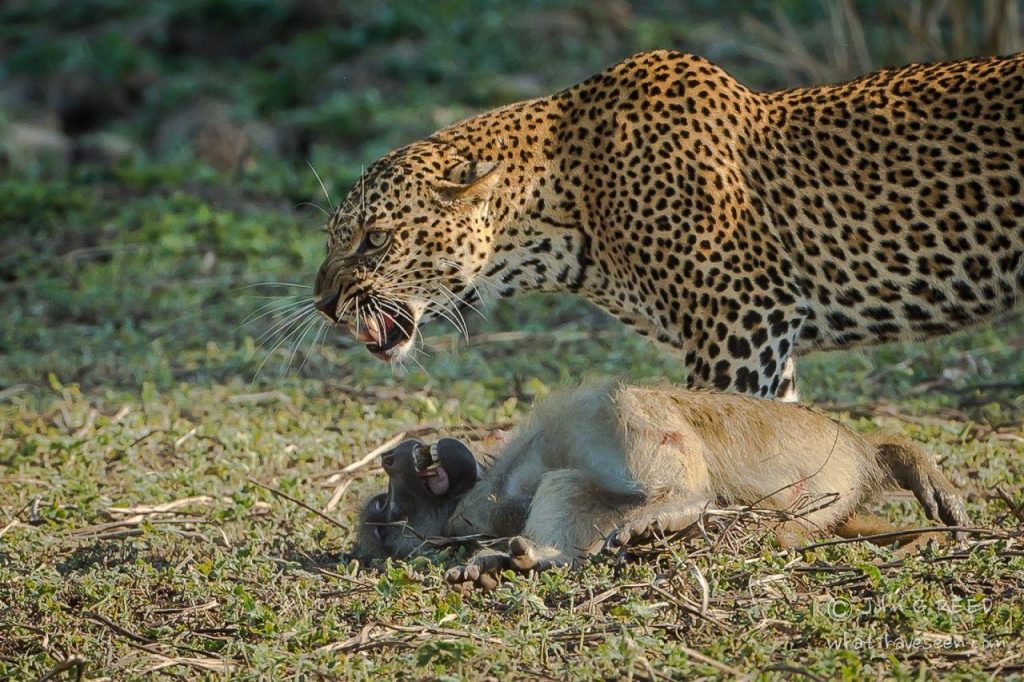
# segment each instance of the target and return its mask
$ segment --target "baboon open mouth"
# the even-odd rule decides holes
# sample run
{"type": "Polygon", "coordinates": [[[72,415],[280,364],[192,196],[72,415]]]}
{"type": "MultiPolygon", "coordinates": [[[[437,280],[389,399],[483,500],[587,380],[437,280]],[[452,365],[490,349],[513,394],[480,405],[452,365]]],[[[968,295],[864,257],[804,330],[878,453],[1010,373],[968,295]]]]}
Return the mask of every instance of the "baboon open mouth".
{"type": "Polygon", "coordinates": [[[429,446],[423,445],[417,447],[413,450],[414,464],[418,476],[422,479],[427,490],[434,495],[443,495],[448,491],[450,483],[448,473],[442,466],[437,454],[437,443],[429,446]]]}

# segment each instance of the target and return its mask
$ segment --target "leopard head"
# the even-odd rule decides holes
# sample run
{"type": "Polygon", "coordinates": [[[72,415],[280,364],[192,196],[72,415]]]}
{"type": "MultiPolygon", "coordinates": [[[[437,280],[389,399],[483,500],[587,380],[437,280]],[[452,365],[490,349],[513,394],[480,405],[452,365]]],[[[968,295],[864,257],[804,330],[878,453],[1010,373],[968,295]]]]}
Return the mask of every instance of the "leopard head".
{"type": "Polygon", "coordinates": [[[411,351],[419,325],[434,317],[446,318],[458,326],[462,317],[457,311],[480,297],[477,280],[492,256],[498,232],[490,208],[503,174],[500,163],[462,157],[450,145],[428,139],[398,150],[377,161],[364,172],[343,202],[333,211],[326,226],[327,252],[314,284],[314,306],[334,325],[347,326],[375,357],[387,361],[399,361],[411,351]]]}

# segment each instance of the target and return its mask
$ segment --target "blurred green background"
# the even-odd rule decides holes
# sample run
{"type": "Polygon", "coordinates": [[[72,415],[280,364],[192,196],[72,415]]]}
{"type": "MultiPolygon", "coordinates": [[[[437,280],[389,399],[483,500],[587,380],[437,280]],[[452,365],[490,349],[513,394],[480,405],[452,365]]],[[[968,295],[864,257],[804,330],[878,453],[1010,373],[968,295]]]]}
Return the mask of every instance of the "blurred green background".
{"type": "MultiPolygon", "coordinates": [[[[1024,0],[933,1],[541,0],[388,2],[363,0],[2,0],[0,4],[0,679],[36,679],[58,669],[105,679],[366,679],[483,677],[498,679],[689,679],[739,671],[763,680],[794,673],[810,679],[924,679],[945,670],[963,679],[1021,669],[1022,572],[1019,542],[983,540],[965,551],[904,559],[856,543],[795,555],[775,547],[767,529],[708,548],[701,543],[628,561],[602,558],[572,571],[509,580],[492,596],[458,596],[442,582],[451,554],[367,568],[347,558],[358,503],[384,485],[375,463],[344,469],[398,433],[456,434],[493,453],[496,433],[519,420],[535,397],[588,373],[683,381],[679,360],[640,339],[586,303],[568,296],[529,296],[496,303],[470,321],[469,342],[444,323],[429,325],[424,352],[399,370],[385,366],[344,335],[294,324],[291,312],[310,303],[310,286],[323,253],[323,196],[314,167],[336,202],[369,162],[391,149],[477,111],[562,89],[640,49],[675,48],[705,55],[756,89],[842,80],[884,65],[1024,50],[1024,0]],[[972,649],[847,650],[846,641],[880,642],[883,636],[938,637],[953,633],[972,649]],[[828,604],[845,604],[852,619],[836,618],[828,604]],[[986,609],[950,609],[957,598],[986,609]]],[[[969,494],[969,510],[978,525],[1019,531],[1024,480],[1024,324],[1020,317],[934,342],[807,356],[798,361],[802,395],[860,429],[888,428],[926,443],[969,494]]],[[[887,499],[883,512],[892,519],[922,525],[921,508],[905,496],[887,499]]]]}

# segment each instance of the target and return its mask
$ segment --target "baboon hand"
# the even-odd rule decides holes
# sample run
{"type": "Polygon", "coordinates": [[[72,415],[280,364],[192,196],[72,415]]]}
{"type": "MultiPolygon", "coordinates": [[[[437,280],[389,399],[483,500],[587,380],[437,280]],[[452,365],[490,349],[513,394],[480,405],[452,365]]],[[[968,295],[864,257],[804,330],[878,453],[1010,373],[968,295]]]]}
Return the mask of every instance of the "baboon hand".
{"type": "Polygon", "coordinates": [[[510,539],[508,552],[504,552],[488,549],[480,551],[465,564],[450,569],[445,576],[448,583],[460,588],[477,588],[488,591],[496,587],[502,572],[509,569],[524,573],[533,571],[537,572],[567,564],[568,560],[556,550],[544,551],[523,535],[510,539]]]}
{"type": "Polygon", "coordinates": [[[453,567],[446,573],[446,579],[449,584],[463,589],[475,587],[487,591],[494,589],[497,585],[501,572],[511,567],[511,558],[507,552],[502,552],[490,549],[484,549],[474,555],[464,564],[453,567]]]}

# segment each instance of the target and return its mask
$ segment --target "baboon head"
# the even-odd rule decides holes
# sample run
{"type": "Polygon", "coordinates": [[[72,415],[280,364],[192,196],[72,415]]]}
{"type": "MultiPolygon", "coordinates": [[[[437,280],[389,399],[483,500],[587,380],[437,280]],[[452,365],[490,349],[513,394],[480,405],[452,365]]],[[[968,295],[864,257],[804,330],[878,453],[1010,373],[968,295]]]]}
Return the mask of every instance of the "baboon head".
{"type": "Polygon", "coordinates": [[[424,545],[426,539],[440,535],[446,522],[464,494],[472,488],[480,478],[481,471],[476,459],[462,442],[450,438],[443,438],[431,446],[419,440],[406,440],[381,456],[382,465],[389,478],[388,491],[369,499],[360,516],[356,554],[366,558],[405,557],[424,545]]]}

